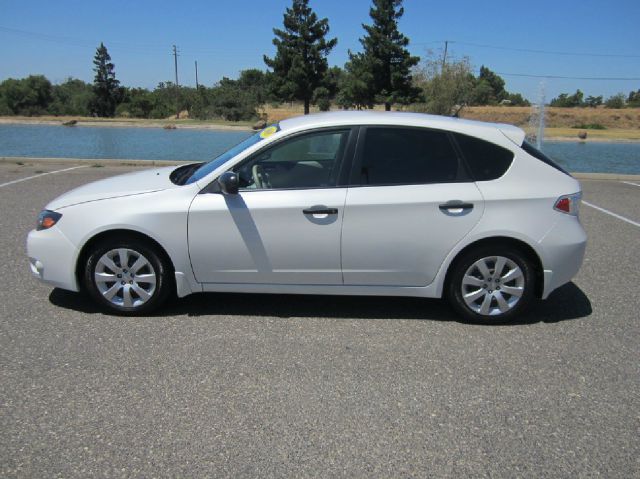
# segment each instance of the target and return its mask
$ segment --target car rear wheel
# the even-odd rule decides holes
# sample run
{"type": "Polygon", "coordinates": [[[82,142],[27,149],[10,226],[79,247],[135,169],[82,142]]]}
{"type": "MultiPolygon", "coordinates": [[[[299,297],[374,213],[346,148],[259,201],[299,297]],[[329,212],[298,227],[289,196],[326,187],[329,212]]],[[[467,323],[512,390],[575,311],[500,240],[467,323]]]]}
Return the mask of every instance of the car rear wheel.
{"type": "Polygon", "coordinates": [[[170,288],[169,267],[160,255],[152,248],[137,239],[125,239],[123,240],[107,240],[97,245],[90,253],[87,260],[84,275],[85,287],[93,298],[109,312],[120,314],[144,314],[155,310],[165,302],[169,294],[170,288]]]}
{"type": "Polygon", "coordinates": [[[496,324],[511,322],[523,313],[529,306],[533,298],[535,276],[533,267],[528,258],[515,248],[504,248],[482,247],[466,253],[454,264],[447,287],[447,297],[451,305],[462,318],[470,322],[496,324]]]}

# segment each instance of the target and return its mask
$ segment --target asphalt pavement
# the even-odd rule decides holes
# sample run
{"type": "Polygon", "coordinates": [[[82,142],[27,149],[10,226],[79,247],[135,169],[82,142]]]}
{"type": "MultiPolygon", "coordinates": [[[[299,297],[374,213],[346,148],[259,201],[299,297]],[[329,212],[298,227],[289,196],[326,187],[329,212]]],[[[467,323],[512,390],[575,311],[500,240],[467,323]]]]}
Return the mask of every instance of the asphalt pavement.
{"type": "Polygon", "coordinates": [[[25,252],[25,237],[41,208],[51,199],[76,186],[137,167],[93,165],[0,162],[0,458],[0,477],[538,477],[640,477],[640,225],[640,180],[582,180],[585,201],[632,221],[628,222],[584,204],[580,215],[589,237],[585,264],[575,280],[539,303],[517,325],[487,326],[460,324],[443,301],[408,298],[336,297],[281,295],[201,294],[178,300],[154,317],[124,318],[102,315],[86,297],[44,286],[31,277],[25,252]]]}

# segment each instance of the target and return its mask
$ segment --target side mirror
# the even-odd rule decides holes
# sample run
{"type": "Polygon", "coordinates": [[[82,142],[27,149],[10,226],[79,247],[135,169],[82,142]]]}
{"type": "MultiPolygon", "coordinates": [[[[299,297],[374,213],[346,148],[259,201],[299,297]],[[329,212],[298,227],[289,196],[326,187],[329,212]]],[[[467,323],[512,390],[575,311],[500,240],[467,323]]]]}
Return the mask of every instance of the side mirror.
{"type": "Polygon", "coordinates": [[[223,194],[228,195],[237,194],[239,189],[239,179],[237,174],[231,171],[227,171],[221,175],[218,179],[218,183],[223,194]]]}

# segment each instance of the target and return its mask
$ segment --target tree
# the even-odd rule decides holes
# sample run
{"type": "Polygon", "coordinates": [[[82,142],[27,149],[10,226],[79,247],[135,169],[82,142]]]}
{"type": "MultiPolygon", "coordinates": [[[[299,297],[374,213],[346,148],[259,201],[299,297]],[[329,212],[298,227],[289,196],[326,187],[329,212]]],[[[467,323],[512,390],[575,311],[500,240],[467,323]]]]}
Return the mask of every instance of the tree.
{"type": "Polygon", "coordinates": [[[358,109],[367,108],[372,108],[375,102],[375,94],[373,84],[373,75],[370,69],[366,67],[365,60],[361,54],[353,56],[350,51],[351,60],[345,66],[345,71],[339,80],[339,84],[337,100],[338,104],[344,108],[354,107],[358,109]]]}
{"type": "Polygon", "coordinates": [[[585,103],[588,107],[595,108],[603,103],[603,96],[593,96],[591,95],[586,98],[585,103]]]}
{"type": "Polygon", "coordinates": [[[150,118],[155,105],[154,104],[154,94],[145,88],[125,88],[124,94],[121,102],[118,106],[117,111],[118,116],[128,116],[138,118],[150,118]]]}
{"type": "Polygon", "coordinates": [[[91,113],[100,117],[114,117],[117,105],[121,97],[121,91],[119,87],[119,81],[115,78],[114,65],[108,52],[106,47],[101,43],[97,50],[93,61],[94,65],[94,70],[96,74],[94,78],[93,89],[94,98],[91,103],[91,113]]]}
{"type": "Polygon", "coordinates": [[[30,116],[44,114],[52,101],[52,86],[48,79],[42,75],[32,75],[23,79],[8,79],[0,84],[0,104],[4,105],[0,109],[8,113],[18,115],[26,115],[30,116]]]}
{"type": "Polygon", "coordinates": [[[510,101],[510,106],[531,106],[531,103],[526,99],[519,93],[508,93],[506,99],[510,101]]]}
{"type": "Polygon", "coordinates": [[[310,105],[318,96],[318,89],[325,86],[326,75],[328,68],[327,56],[337,43],[337,39],[326,40],[325,38],[329,31],[328,19],[324,18],[319,20],[316,14],[308,5],[308,0],[293,0],[291,8],[286,9],[283,20],[284,30],[273,29],[275,36],[273,42],[277,50],[274,58],[268,58],[265,54],[264,59],[267,66],[273,69],[274,90],[280,99],[286,101],[299,100],[304,102],[304,113],[308,114],[310,105]]]}
{"type": "Polygon", "coordinates": [[[52,86],[53,100],[48,108],[48,112],[55,115],[75,115],[88,116],[90,113],[89,107],[92,99],[92,86],[81,80],[69,77],[64,83],[52,86]]]}
{"type": "MultiPolygon", "coordinates": [[[[460,60],[451,60],[443,65],[442,58],[430,57],[425,60],[416,71],[414,82],[416,86],[421,88],[425,96],[426,104],[418,107],[419,111],[442,115],[450,115],[454,109],[455,105],[473,104],[473,95],[480,93],[475,91],[476,80],[473,75],[469,59],[465,57],[460,60]]],[[[492,91],[490,86],[485,81],[486,96],[490,96],[492,91]]]]}
{"type": "Polygon", "coordinates": [[[420,90],[413,86],[411,70],[419,61],[419,57],[412,56],[407,49],[410,40],[398,31],[398,21],[404,13],[401,0],[374,0],[369,13],[373,21],[372,25],[362,24],[367,34],[360,40],[364,52],[356,54],[349,53],[350,59],[345,67],[348,74],[344,84],[346,90],[342,100],[351,100],[353,104],[372,107],[374,103],[385,105],[385,110],[389,112],[393,103],[408,104],[420,99],[420,90]]]}
{"type": "Polygon", "coordinates": [[[505,81],[498,75],[483,65],[480,70],[477,87],[484,91],[484,97],[478,104],[486,105],[489,104],[496,104],[507,98],[508,94],[505,89],[505,81]]]}
{"type": "Polygon", "coordinates": [[[620,109],[625,107],[626,100],[626,96],[622,93],[617,94],[612,96],[607,99],[605,103],[606,108],[620,109]]]}
{"type": "Polygon", "coordinates": [[[223,118],[228,121],[245,121],[254,119],[258,116],[256,110],[258,103],[254,94],[241,86],[239,81],[223,77],[221,81],[210,91],[210,104],[209,109],[210,115],[223,118]]]}
{"type": "Polygon", "coordinates": [[[639,90],[630,92],[627,99],[627,105],[630,107],[640,107],[640,88],[639,90]]]}
{"type": "Polygon", "coordinates": [[[582,91],[578,89],[575,94],[571,95],[564,93],[561,94],[557,97],[551,100],[550,106],[555,107],[579,107],[584,106],[584,100],[583,102],[584,94],[582,91]]]}

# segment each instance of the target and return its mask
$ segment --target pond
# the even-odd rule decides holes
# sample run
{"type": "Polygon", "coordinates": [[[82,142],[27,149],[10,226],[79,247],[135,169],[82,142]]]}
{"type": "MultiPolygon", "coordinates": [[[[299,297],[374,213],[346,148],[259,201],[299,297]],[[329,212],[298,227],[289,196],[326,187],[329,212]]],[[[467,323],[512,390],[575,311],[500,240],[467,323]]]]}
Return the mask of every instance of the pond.
{"type": "MultiPolygon", "coordinates": [[[[19,157],[41,157],[72,158],[207,161],[251,135],[251,131],[234,131],[186,129],[166,130],[159,128],[95,127],[64,127],[52,125],[0,125],[0,156],[19,157]]],[[[545,142],[543,150],[567,170],[574,172],[598,172],[628,174],[640,174],[640,143],[606,142],[588,142],[545,142]]]]}

